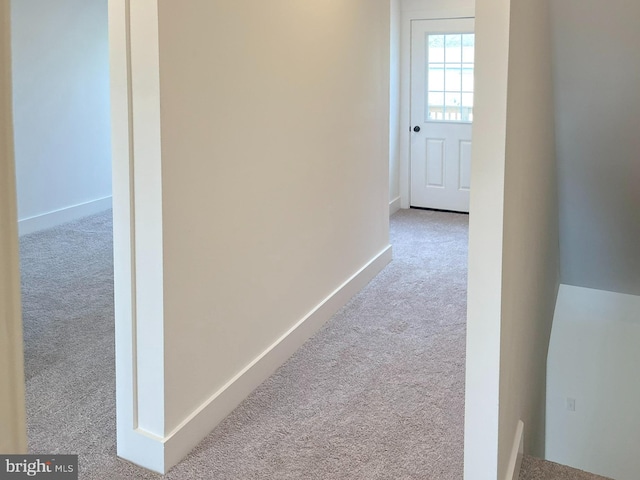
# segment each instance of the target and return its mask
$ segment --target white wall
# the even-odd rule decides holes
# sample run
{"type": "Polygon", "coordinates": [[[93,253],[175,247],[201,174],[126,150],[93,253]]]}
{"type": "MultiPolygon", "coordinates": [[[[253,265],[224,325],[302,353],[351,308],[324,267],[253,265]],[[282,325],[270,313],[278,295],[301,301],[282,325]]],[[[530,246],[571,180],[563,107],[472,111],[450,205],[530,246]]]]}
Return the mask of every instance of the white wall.
{"type": "Polygon", "coordinates": [[[149,0],[109,2],[114,141],[114,224],[118,410],[118,455],[163,473],[185,455],[392,258],[388,240],[389,184],[389,88],[390,9],[387,0],[332,0],[319,5],[278,0],[270,3],[149,0]]]}
{"type": "Polygon", "coordinates": [[[640,285],[640,198],[638,194],[640,136],[637,127],[640,122],[640,98],[636,95],[640,70],[640,32],[637,27],[640,3],[622,0],[604,3],[591,0],[552,0],[552,18],[556,124],[560,203],[561,277],[563,285],[556,310],[549,359],[547,387],[547,458],[620,480],[637,479],[640,468],[636,447],[640,444],[640,417],[636,410],[640,397],[640,390],[633,380],[637,375],[640,324],[638,320],[640,285]],[[566,410],[566,398],[575,398],[576,412],[566,410]]]}
{"type": "Polygon", "coordinates": [[[640,97],[638,93],[640,74],[640,31],[637,20],[640,16],[640,2],[621,0],[602,2],[595,0],[552,0],[560,199],[562,283],[635,295],[640,295],[640,196],[638,186],[640,171],[638,126],[640,122],[640,97]]]}
{"type": "Polygon", "coordinates": [[[401,0],[390,0],[390,111],[389,166],[389,200],[392,205],[392,212],[400,206],[400,120],[400,99],[401,43],[401,0]]]}
{"type": "Polygon", "coordinates": [[[640,297],[577,287],[562,284],[558,299],[549,354],[547,386],[547,442],[546,457],[550,460],[619,480],[636,480],[640,471],[640,457],[637,452],[640,441],[640,416],[637,411],[640,400],[640,383],[637,378],[640,359],[640,297]],[[575,411],[567,410],[567,399],[575,399],[575,411]]]}
{"type": "Polygon", "coordinates": [[[278,0],[266,3],[243,1],[221,3],[199,0],[182,3],[159,1],[164,227],[166,432],[172,431],[350,277],[388,246],[389,3],[384,0],[329,0],[321,4],[278,0]]]}
{"type": "Polygon", "coordinates": [[[9,0],[0,0],[0,452],[5,454],[14,453],[26,453],[27,447],[25,411],[20,284],[18,257],[17,216],[13,151],[13,140],[11,106],[11,69],[9,0]]]}
{"type": "Polygon", "coordinates": [[[111,169],[108,34],[107,22],[107,0],[12,0],[12,22],[15,142],[19,216],[22,234],[72,219],[109,206],[108,201],[90,203],[111,196],[111,169]],[[86,203],[85,207],[72,208],[86,203]]]}
{"type": "Polygon", "coordinates": [[[465,451],[465,480],[510,478],[514,467],[512,453],[518,449],[517,427],[520,420],[525,422],[525,448],[528,453],[542,456],[544,447],[544,390],[548,345],[559,279],[557,195],[553,121],[550,32],[547,1],[531,2],[512,0],[479,0],[476,4],[476,107],[474,127],[470,232],[465,451]]]}
{"type": "Polygon", "coordinates": [[[512,438],[518,418],[525,422],[525,449],[530,455],[544,456],[544,419],[546,362],[555,304],[559,285],[559,248],[558,203],[554,125],[550,19],[548,0],[535,1],[512,1],[510,34],[505,193],[502,319],[500,402],[500,426],[501,448],[499,462],[508,456],[512,438]]]}

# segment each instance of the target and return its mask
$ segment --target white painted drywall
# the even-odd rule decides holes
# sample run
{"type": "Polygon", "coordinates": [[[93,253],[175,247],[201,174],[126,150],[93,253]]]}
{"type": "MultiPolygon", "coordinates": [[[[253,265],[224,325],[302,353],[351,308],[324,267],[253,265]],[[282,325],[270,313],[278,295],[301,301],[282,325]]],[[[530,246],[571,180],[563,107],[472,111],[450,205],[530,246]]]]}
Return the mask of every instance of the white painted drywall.
{"type": "Polygon", "coordinates": [[[496,480],[498,469],[498,431],[499,413],[501,325],[503,233],[506,127],[510,0],[477,0],[475,30],[476,34],[475,103],[472,155],[472,184],[470,206],[466,371],[464,473],[464,480],[496,480]]]}
{"type": "Polygon", "coordinates": [[[635,295],[640,295],[640,171],[639,151],[640,97],[637,90],[640,83],[640,29],[637,22],[640,17],[640,2],[625,0],[600,1],[596,0],[552,0],[560,205],[562,283],[635,295]]]}
{"type": "Polygon", "coordinates": [[[24,220],[111,196],[111,168],[108,37],[107,22],[107,0],[11,0],[13,65],[15,142],[19,219],[24,220]]]}
{"type": "Polygon", "coordinates": [[[476,4],[476,104],[472,169],[470,232],[465,450],[465,480],[511,478],[508,469],[519,420],[525,423],[525,449],[527,453],[542,455],[544,440],[544,390],[548,345],[559,279],[557,194],[553,120],[550,27],[548,1],[526,2],[511,0],[479,0],[476,4]]]}
{"type": "Polygon", "coordinates": [[[390,0],[390,7],[390,109],[389,166],[389,202],[395,202],[400,196],[400,94],[400,76],[401,64],[400,60],[401,52],[401,0],[390,0]]]}
{"type": "Polygon", "coordinates": [[[511,450],[513,434],[520,419],[525,423],[524,441],[526,453],[540,457],[544,455],[544,421],[546,362],[560,274],[557,177],[555,147],[549,0],[529,1],[514,0],[511,4],[511,13],[507,118],[504,232],[500,388],[500,425],[499,478],[505,478],[501,469],[511,450]]]}
{"type": "Polygon", "coordinates": [[[174,430],[224,386],[343,283],[388,246],[389,180],[389,3],[385,0],[329,0],[321,2],[292,2],[288,0],[216,2],[160,0],[159,10],[164,268],[165,432],[174,430]]]}
{"type": "Polygon", "coordinates": [[[12,102],[11,85],[10,20],[9,0],[0,0],[0,452],[5,454],[14,453],[26,453],[27,447],[25,409],[20,284],[18,253],[17,215],[13,151],[13,140],[11,106],[12,102]]]}
{"type": "Polygon", "coordinates": [[[640,297],[572,286],[561,285],[555,315],[548,361],[546,456],[549,460],[619,480],[637,480],[640,469],[640,457],[637,450],[640,445],[640,416],[637,409],[640,404],[640,383],[637,376],[640,356],[640,297]],[[575,399],[575,411],[567,410],[567,399],[575,399]]]}

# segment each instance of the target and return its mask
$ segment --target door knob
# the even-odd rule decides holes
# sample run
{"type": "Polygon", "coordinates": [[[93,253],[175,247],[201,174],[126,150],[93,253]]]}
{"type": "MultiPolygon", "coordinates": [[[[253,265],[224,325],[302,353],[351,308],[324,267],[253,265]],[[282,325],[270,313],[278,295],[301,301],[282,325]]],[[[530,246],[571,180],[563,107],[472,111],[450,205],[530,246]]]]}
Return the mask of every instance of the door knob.
{"type": "Polygon", "coordinates": [[[421,128],[419,126],[415,126],[413,130],[413,131],[417,133],[421,131],[421,128]]]}

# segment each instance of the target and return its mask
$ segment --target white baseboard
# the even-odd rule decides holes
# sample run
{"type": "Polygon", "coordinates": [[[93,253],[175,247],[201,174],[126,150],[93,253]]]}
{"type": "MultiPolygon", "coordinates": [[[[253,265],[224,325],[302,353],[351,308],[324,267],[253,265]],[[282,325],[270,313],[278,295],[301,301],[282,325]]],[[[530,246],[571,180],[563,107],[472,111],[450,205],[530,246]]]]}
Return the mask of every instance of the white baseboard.
{"type": "Polygon", "coordinates": [[[343,306],[378,274],[392,259],[392,248],[388,246],[371,260],[302,319],[197,409],[164,439],[165,447],[164,464],[166,472],[183,458],[256,388],[290,357],[343,306]]]}
{"type": "Polygon", "coordinates": [[[524,423],[520,420],[517,426],[508,466],[507,473],[505,480],[519,480],[524,451],[524,423]]]}
{"type": "Polygon", "coordinates": [[[401,209],[401,199],[402,198],[398,197],[392,201],[390,202],[389,207],[390,213],[389,211],[390,216],[392,215],[401,209]]]}
{"type": "Polygon", "coordinates": [[[25,219],[19,220],[18,224],[20,236],[51,228],[90,215],[112,208],[112,197],[108,196],[103,198],[72,206],[31,217],[25,219]]]}

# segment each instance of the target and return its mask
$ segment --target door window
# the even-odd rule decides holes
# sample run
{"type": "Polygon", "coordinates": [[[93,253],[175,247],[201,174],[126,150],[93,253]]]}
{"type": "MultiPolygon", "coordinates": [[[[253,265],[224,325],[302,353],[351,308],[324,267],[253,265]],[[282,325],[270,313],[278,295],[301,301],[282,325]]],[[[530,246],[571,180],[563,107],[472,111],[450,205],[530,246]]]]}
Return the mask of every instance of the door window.
{"type": "Polygon", "coordinates": [[[427,96],[426,121],[469,123],[473,121],[474,64],[475,42],[475,34],[433,34],[427,35],[427,96]]]}

